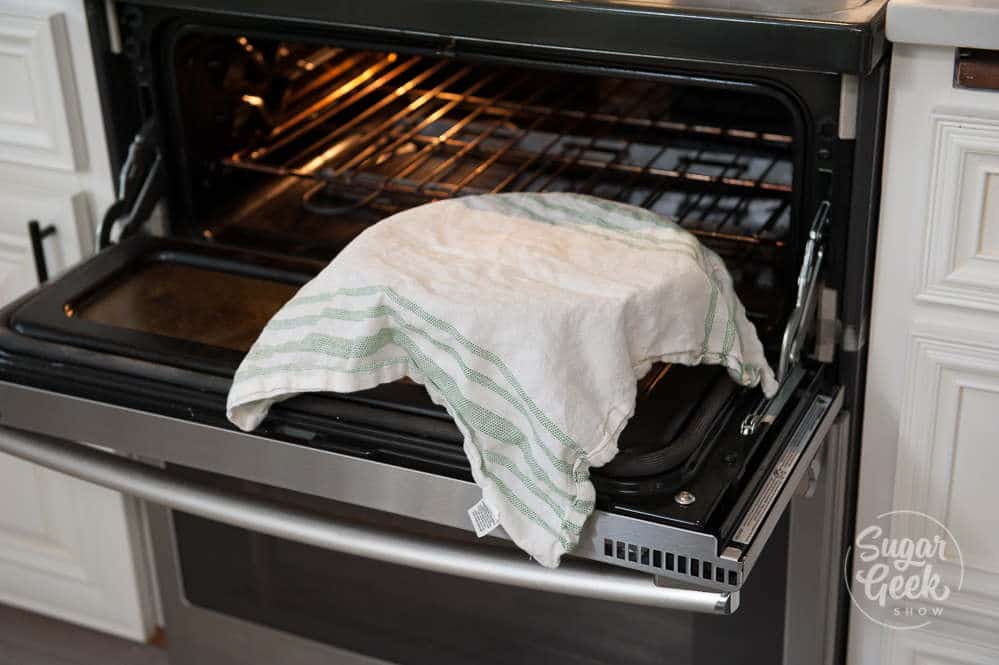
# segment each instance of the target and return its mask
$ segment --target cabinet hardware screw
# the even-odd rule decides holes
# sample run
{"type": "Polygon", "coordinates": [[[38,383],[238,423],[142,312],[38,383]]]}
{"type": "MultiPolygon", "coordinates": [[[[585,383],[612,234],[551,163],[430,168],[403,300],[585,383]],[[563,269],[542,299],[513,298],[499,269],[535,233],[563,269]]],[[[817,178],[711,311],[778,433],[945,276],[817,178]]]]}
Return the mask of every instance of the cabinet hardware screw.
{"type": "Polygon", "coordinates": [[[684,490],[677,493],[674,498],[675,502],[681,505],[690,505],[696,501],[695,495],[688,491],[684,490]]]}

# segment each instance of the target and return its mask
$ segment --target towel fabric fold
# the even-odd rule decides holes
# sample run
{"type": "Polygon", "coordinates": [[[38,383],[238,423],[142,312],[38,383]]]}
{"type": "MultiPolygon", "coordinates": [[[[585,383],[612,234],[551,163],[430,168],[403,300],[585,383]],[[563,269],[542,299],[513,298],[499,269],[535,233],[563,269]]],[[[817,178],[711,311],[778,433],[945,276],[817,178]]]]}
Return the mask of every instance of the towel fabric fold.
{"type": "Polygon", "coordinates": [[[515,543],[548,568],[557,566],[561,555],[572,550],[595,503],[588,469],[608,463],[617,452],[617,437],[635,409],[636,383],[655,362],[723,364],[736,382],[774,394],[777,385],[756,333],[736,295],[723,261],[675,223],[641,208],[574,194],[505,194],[462,198],[429,204],[394,215],[362,233],[277,313],[266,327],[236,372],[226,407],[231,421],[246,431],[258,426],[274,402],[307,392],[363,390],[407,376],[425,385],[433,401],[445,407],[464,436],[464,449],[485,502],[515,543]]]}

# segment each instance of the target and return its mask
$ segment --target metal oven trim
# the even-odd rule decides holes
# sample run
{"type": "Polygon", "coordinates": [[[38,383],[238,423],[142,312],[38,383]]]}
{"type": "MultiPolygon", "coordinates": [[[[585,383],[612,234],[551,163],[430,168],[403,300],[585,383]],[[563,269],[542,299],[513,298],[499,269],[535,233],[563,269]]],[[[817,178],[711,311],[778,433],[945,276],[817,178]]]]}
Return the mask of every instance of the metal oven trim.
{"type": "Polygon", "coordinates": [[[735,12],[665,3],[657,8],[622,2],[567,4],[539,0],[497,1],[493,0],[435,0],[416,3],[401,1],[318,5],[308,0],[286,0],[277,13],[269,0],[131,0],[130,6],[147,11],[162,9],[220,15],[247,21],[282,21],[289,26],[306,26],[314,30],[349,29],[366,32],[378,31],[396,38],[417,36],[445,54],[487,46],[488,50],[544,49],[583,58],[623,56],[673,62],[747,63],[822,72],[867,73],[873,69],[888,49],[884,34],[885,0],[870,0],[852,9],[796,16],[768,16],[763,12],[735,12]]]}
{"type": "Polygon", "coordinates": [[[662,588],[645,576],[576,562],[549,571],[523,558],[494,548],[445,542],[320,516],[304,510],[276,505],[265,499],[247,497],[181,478],[154,466],[61,439],[7,430],[0,442],[0,450],[44,466],[181,511],[269,535],[382,562],[461,577],[542,591],[623,603],[714,614],[731,614],[738,606],[738,591],[717,593],[681,588],[662,588]]]}
{"type": "MultiPolygon", "coordinates": [[[[452,527],[469,530],[466,508],[480,499],[480,492],[474,483],[306,447],[254,435],[0,381],[0,403],[4,404],[0,425],[58,438],[95,443],[125,454],[202,469],[452,527]]],[[[809,440],[747,551],[728,548],[721,552],[716,538],[711,535],[597,510],[588,522],[574,556],[679,580],[703,588],[733,592],[739,589],[812,458],[817,454],[842,404],[842,389],[831,398],[819,395],[814,399],[825,402],[826,411],[799,435],[809,440]]],[[[792,436],[784,446],[798,445],[792,436]]]]}

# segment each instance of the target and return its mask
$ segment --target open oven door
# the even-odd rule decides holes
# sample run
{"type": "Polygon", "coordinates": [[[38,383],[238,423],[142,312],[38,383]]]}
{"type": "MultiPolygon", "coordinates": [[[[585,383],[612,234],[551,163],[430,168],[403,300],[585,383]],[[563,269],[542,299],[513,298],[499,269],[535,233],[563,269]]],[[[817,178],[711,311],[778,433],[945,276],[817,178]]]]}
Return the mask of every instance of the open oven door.
{"type": "Polygon", "coordinates": [[[223,247],[210,243],[138,237],[123,241],[0,312],[0,451],[184,512],[290,540],[409,567],[557,593],[703,613],[730,614],[739,607],[739,592],[794,494],[806,479],[842,407],[843,393],[820,364],[799,359],[805,323],[811,316],[829,206],[823,205],[816,216],[799,285],[797,305],[781,353],[781,389],[772,400],[761,400],[757,391],[741,392],[711,429],[715,441],[682,492],[653,498],[622,493],[600,500],[571,559],[557,570],[546,570],[507,547],[450,542],[325,516],[198,482],[175,472],[176,464],[424,522],[470,531],[467,509],[481,498],[454,443],[455,428],[442,413],[392,402],[392,386],[376,396],[299,397],[275,408],[268,426],[253,434],[236,431],[224,418],[225,397],[235,366],[264,323],[291,294],[323,266],[314,262],[223,247]],[[436,451],[436,467],[418,458],[415,451],[436,451]],[[186,301],[182,312],[166,305],[186,301]]]}
{"type": "Polygon", "coordinates": [[[548,570],[505,548],[442,542],[330,519],[185,480],[166,470],[70,440],[98,442],[128,456],[157,459],[272,484],[308,489],[327,497],[449,526],[468,529],[466,509],[480,498],[474,483],[441,477],[330,452],[299,448],[286,457],[286,444],[229,430],[35,388],[3,382],[0,390],[5,406],[0,451],[180,511],[282,538],[370,559],[457,576],[557,593],[692,612],[730,614],[739,608],[739,591],[827,437],[843,395],[817,394],[807,403],[749,497],[724,548],[719,551],[716,535],[664,528],[600,509],[590,518],[575,555],[581,558],[611,561],[618,567],[594,567],[569,560],[558,570],[548,570]],[[311,482],[289,482],[292,470],[312,465],[311,482]],[[647,574],[628,574],[619,567],[634,569],[647,574]],[[225,454],[239,448],[240,460],[225,454]],[[668,579],[683,582],[673,587],[668,579]]]}

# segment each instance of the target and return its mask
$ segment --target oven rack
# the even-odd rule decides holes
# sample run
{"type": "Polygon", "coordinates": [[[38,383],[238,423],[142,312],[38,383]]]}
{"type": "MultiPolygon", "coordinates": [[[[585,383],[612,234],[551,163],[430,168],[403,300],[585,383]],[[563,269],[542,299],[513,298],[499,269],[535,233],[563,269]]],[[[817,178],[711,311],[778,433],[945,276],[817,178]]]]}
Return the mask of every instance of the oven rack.
{"type": "MultiPolygon", "coordinates": [[[[681,96],[669,86],[641,80],[608,79],[596,89],[583,78],[495,68],[388,53],[345,51],[324,54],[319,66],[308,60],[327,84],[314,87],[314,96],[299,95],[295,104],[268,112],[275,119],[265,137],[222,160],[227,167],[315,181],[304,202],[315,210],[337,212],[365,206],[389,213],[430,201],[464,195],[516,191],[574,191],[639,205],[666,215],[698,235],[721,242],[781,248],[790,227],[792,142],[789,135],[725,124],[699,123],[683,117],[681,96]]],[[[726,118],[744,117],[737,109],[726,118]]],[[[246,103],[261,105],[259,97],[246,103]]]]}

